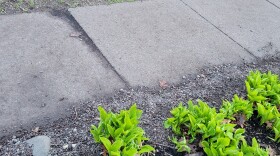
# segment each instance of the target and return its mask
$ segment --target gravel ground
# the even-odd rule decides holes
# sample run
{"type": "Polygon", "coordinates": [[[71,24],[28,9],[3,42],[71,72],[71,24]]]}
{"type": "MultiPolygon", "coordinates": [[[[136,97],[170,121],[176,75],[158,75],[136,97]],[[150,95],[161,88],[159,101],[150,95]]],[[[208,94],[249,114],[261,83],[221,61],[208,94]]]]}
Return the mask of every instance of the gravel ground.
{"type": "Polygon", "coordinates": [[[109,0],[0,0],[0,14],[9,14],[24,13],[29,12],[44,11],[48,11],[52,9],[60,10],[70,8],[82,6],[99,5],[105,4],[109,4],[109,0]]]}
{"type": "MultiPolygon", "coordinates": [[[[97,118],[99,115],[96,108],[99,104],[107,109],[116,112],[122,109],[128,108],[132,103],[137,103],[139,108],[143,110],[143,115],[141,119],[141,125],[150,139],[149,143],[153,145],[157,148],[157,155],[176,155],[173,145],[169,143],[167,138],[171,133],[163,128],[163,121],[170,116],[169,112],[171,108],[175,106],[180,102],[186,103],[189,99],[201,99],[211,105],[218,108],[220,106],[223,99],[231,99],[235,93],[245,98],[245,90],[244,81],[249,71],[256,69],[260,70],[264,72],[270,70],[274,73],[280,75],[280,57],[276,56],[257,61],[253,63],[246,63],[238,66],[229,64],[205,68],[199,71],[197,75],[187,75],[183,77],[180,84],[172,85],[165,89],[153,89],[142,87],[126,90],[121,90],[110,98],[102,98],[85,102],[81,107],[72,109],[72,115],[66,118],[60,119],[50,124],[40,128],[39,132],[22,131],[15,136],[8,136],[1,139],[0,144],[0,155],[30,155],[30,148],[21,142],[38,135],[48,135],[51,139],[51,155],[100,155],[101,149],[99,145],[95,144],[89,132],[89,128],[91,124],[98,124],[97,118]],[[63,149],[63,145],[67,145],[71,146],[71,144],[76,144],[76,148],[63,149]]],[[[266,137],[273,136],[268,130],[255,124],[254,118],[247,127],[246,137],[250,138],[255,137],[260,141],[261,145],[265,146],[269,145],[280,155],[280,144],[276,144],[266,137]]]]}
{"type": "Polygon", "coordinates": [[[124,2],[139,1],[137,0],[0,0],[0,15],[3,14],[13,14],[30,12],[45,11],[54,10],[52,9],[59,10],[63,10],[65,9],[78,7],[85,6],[102,5],[106,5],[114,3],[124,2]]]}

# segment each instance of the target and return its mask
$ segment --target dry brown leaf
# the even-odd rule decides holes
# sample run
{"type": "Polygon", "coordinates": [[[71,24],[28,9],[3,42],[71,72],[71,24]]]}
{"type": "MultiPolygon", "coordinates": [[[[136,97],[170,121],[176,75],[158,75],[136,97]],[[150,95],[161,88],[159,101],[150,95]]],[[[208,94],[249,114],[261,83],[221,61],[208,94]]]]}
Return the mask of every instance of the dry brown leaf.
{"type": "Polygon", "coordinates": [[[103,156],[107,156],[107,151],[105,147],[104,146],[103,144],[102,148],[103,152],[102,153],[103,156]]]}
{"type": "Polygon", "coordinates": [[[266,123],[266,127],[271,128],[272,128],[272,124],[273,125],[271,122],[267,121],[264,123],[266,123]]]}
{"type": "Polygon", "coordinates": [[[241,115],[237,115],[236,120],[237,125],[238,125],[242,128],[243,128],[246,120],[246,116],[243,114],[239,114],[241,115]]]}
{"type": "Polygon", "coordinates": [[[226,124],[231,122],[232,121],[228,119],[225,119],[221,122],[225,124],[226,124]]]}
{"type": "Polygon", "coordinates": [[[39,127],[34,127],[36,128],[32,129],[32,132],[36,133],[39,132],[39,127]]]}
{"type": "Polygon", "coordinates": [[[159,84],[162,89],[166,89],[168,86],[168,85],[167,81],[163,80],[161,80],[160,79],[159,84]]]}
{"type": "Polygon", "coordinates": [[[274,149],[269,146],[268,148],[269,154],[269,156],[275,156],[276,154],[276,153],[275,149],[274,149]]]}
{"type": "Polygon", "coordinates": [[[189,146],[192,152],[196,151],[197,149],[196,145],[189,144],[188,146],[189,146]]]}

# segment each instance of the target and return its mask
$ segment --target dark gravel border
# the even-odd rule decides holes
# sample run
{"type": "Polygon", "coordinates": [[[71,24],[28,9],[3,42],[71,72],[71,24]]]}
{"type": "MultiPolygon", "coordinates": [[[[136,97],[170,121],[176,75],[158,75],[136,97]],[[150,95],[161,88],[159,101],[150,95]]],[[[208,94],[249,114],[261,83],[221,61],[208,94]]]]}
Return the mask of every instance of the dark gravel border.
{"type": "Polygon", "coordinates": [[[140,1],[145,1],[143,0],[0,0],[0,15],[17,14],[22,13],[39,12],[43,11],[60,10],[66,10],[69,8],[81,7],[88,6],[103,5],[107,5],[115,3],[127,2],[140,1]]]}

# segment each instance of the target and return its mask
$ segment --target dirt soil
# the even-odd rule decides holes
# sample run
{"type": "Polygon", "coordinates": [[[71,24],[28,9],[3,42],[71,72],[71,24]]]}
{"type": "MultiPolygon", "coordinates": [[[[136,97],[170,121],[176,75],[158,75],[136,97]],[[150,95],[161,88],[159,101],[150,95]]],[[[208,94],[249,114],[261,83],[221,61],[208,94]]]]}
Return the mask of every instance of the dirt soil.
{"type": "MultiPolygon", "coordinates": [[[[71,117],[60,119],[52,123],[39,128],[39,132],[33,132],[30,130],[22,130],[13,135],[2,138],[0,142],[0,155],[30,155],[30,148],[21,142],[38,135],[48,135],[51,139],[51,155],[79,155],[83,156],[90,155],[100,155],[101,147],[93,141],[92,137],[89,132],[90,124],[98,125],[98,114],[97,108],[100,104],[107,109],[117,113],[119,110],[129,108],[133,103],[137,103],[138,107],[143,110],[143,114],[140,126],[144,128],[146,134],[150,139],[149,143],[158,149],[155,155],[164,155],[168,156],[173,155],[183,155],[176,152],[173,145],[169,143],[168,138],[171,132],[163,128],[163,121],[170,116],[169,111],[180,102],[186,103],[190,99],[194,100],[201,99],[214,107],[219,108],[223,99],[231,99],[235,93],[245,98],[245,88],[244,81],[250,70],[258,69],[264,72],[270,70],[274,73],[280,75],[280,57],[276,56],[260,60],[253,63],[247,63],[239,65],[235,65],[229,64],[205,68],[199,71],[198,75],[187,75],[183,77],[180,84],[171,85],[166,89],[154,89],[142,87],[126,90],[121,90],[111,97],[97,99],[83,103],[81,107],[73,108],[71,117]],[[77,144],[75,148],[63,149],[63,145],[77,144]],[[18,142],[12,140],[16,138],[18,142]]],[[[280,154],[280,145],[270,140],[268,137],[273,137],[273,134],[263,126],[259,126],[257,116],[247,123],[246,136],[250,141],[252,137],[256,137],[260,143],[264,148],[269,146],[278,154],[280,154]]]]}

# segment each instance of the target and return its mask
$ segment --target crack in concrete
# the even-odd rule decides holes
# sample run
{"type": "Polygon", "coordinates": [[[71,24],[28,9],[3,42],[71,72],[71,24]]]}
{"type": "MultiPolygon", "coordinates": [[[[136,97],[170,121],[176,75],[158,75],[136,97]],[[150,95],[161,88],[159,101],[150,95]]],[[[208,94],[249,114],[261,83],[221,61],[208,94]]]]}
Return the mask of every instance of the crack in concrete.
{"type": "Polygon", "coordinates": [[[100,59],[104,61],[107,67],[108,66],[113,71],[125,86],[127,88],[131,88],[131,87],[130,83],[126,80],[124,76],[123,77],[120,73],[119,74],[115,68],[103,54],[86,32],[80,25],[76,20],[71,14],[68,10],[56,10],[54,9],[50,11],[50,12],[52,16],[58,17],[63,20],[67,22],[73,28],[82,34],[78,36],[80,37],[91,50],[91,51],[96,53],[100,59]]]}
{"type": "Polygon", "coordinates": [[[260,59],[260,58],[256,56],[250,51],[246,48],[244,47],[239,43],[231,37],[217,26],[215,25],[206,18],[201,14],[189,5],[183,1],[181,0],[180,0],[184,5],[188,7],[202,18],[207,22],[210,24],[226,36],[235,43],[242,48],[248,53],[256,59],[260,59]]]}

